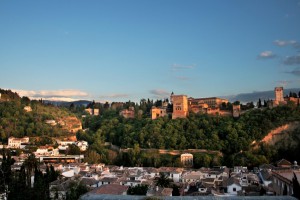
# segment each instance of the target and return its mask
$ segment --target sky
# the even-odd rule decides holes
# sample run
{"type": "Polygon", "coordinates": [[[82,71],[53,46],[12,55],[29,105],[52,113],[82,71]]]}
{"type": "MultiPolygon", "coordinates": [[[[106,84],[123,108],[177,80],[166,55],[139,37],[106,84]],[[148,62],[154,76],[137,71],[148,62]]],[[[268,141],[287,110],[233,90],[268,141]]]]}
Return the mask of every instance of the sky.
{"type": "Polygon", "coordinates": [[[155,0],[47,0],[0,0],[0,88],[16,91],[22,96],[55,100],[77,100],[82,99],[100,101],[132,101],[139,102],[141,98],[159,99],[168,98],[171,92],[197,98],[216,96],[225,96],[256,91],[272,90],[277,86],[292,88],[300,86],[300,0],[155,0]]]}

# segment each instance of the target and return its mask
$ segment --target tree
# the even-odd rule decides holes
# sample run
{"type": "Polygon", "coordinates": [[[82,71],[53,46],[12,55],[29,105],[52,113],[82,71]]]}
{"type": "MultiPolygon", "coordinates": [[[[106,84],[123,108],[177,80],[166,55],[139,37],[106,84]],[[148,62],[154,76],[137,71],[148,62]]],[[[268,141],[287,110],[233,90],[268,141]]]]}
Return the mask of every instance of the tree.
{"type": "Polygon", "coordinates": [[[26,159],[24,163],[24,167],[26,168],[26,172],[27,186],[30,187],[31,187],[31,177],[32,171],[36,168],[38,164],[37,159],[36,159],[34,154],[30,154],[27,159],[26,159]]]}
{"type": "Polygon", "coordinates": [[[240,105],[240,101],[236,101],[232,104],[235,105],[240,105]]]}
{"type": "Polygon", "coordinates": [[[167,175],[164,173],[160,173],[160,177],[156,180],[156,186],[159,186],[165,188],[170,187],[171,179],[169,179],[167,175]]]}
{"type": "Polygon", "coordinates": [[[180,192],[179,187],[175,184],[173,184],[172,189],[173,187],[172,196],[180,196],[180,192]]]}
{"type": "Polygon", "coordinates": [[[80,196],[88,192],[88,188],[81,182],[77,183],[78,182],[75,182],[71,183],[71,185],[70,191],[68,191],[66,195],[66,200],[78,200],[80,196]]]}
{"type": "Polygon", "coordinates": [[[2,149],[2,155],[3,157],[0,170],[0,192],[4,192],[3,191],[7,192],[8,187],[12,180],[11,177],[12,173],[11,169],[11,165],[13,165],[15,161],[12,157],[11,159],[10,151],[5,149],[2,149]]]}
{"type": "Polygon", "coordinates": [[[300,185],[296,175],[294,171],[294,176],[292,180],[293,186],[293,192],[295,193],[292,195],[298,199],[300,199],[300,185]]]}
{"type": "Polygon", "coordinates": [[[297,93],[293,92],[292,95],[292,97],[297,98],[297,93]]]}
{"type": "Polygon", "coordinates": [[[127,193],[129,195],[146,195],[148,190],[148,186],[146,185],[135,185],[137,186],[130,187],[128,188],[127,193]]]}
{"type": "Polygon", "coordinates": [[[90,164],[95,164],[100,162],[101,158],[101,157],[96,151],[92,150],[88,150],[85,154],[85,159],[84,157],[85,162],[89,163],[90,164]]]}
{"type": "Polygon", "coordinates": [[[49,174],[42,175],[44,174],[36,167],[35,169],[34,178],[34,194],[36,197],[36,199],[40,198],[41,199],[48,199],[49,197],[49,184],[47,179],[47,175],[49,174]]]}
{"type": "Polygon", "coordinates": [[[55,171],[54,167],[52,166],[54,165],[50,165],[50,168],[48,178],[48,182],[50,183],[56,180],[58,179],[56,178],[58,178],[60,174],[59,171],[55,171]]]}
{"type": "Polygon", "coordinates": [[[74,111],[75,107],[74,103],[71,103],[69,107],[69,110],[74,111]]]}
{"type": "Polygon", "coordinates": [[[68,149],[66,150],[66,154],[69,155],[80,155],[80,151],[79,147],[74,144],[70,144],[72,145],[68,145],[68,149]]]}
{"type": "Polygon", "coordinates": [[[264,107],[267,107],[267,102],[268,101],[264,100],[264,107]]]}
{"type": "Polygon", "coordinates": [[[261,99],[259,97],[259,100],[257,104],[257,107],[260,108],[262,107],[261,99]]]}
{"type": "Polygon", "coordinates": [[[28,97],[24,96],[21,98],[22,105],[23,104],[27,105],[30,104],[30,99],[28,97]]]}

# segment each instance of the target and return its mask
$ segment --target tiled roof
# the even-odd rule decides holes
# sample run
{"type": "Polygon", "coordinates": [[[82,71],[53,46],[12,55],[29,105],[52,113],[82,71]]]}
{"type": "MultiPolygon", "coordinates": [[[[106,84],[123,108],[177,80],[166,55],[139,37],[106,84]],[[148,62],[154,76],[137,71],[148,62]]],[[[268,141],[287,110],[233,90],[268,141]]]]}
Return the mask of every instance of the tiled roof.
{"type": "Polygon", "coordinates": [[[128,190],[129,186],[120,185],[116,184],[109,184],[107,185],[103,185],[96,189],[90,192],[90,193],[95,194],[108,194],[117,195],[121,195],[128,190]]]}
{"type": "Polygon", "coordinates": [[[119,178],[111,177],[106,177],[102,178],[98,181],[104,182],[108,182],[112,183],[117,181],[118,179],[119,178]]]}
{"type": "Polygon", "coordinates": [[[98,181],[93,178],[83,178],[81,179],[81,183],[83,183],[85,185],[94,185],[98,183],[98,181]]]}
{"type": "Polygon", "coordinates": [[[233,177],[228,178],[225,182],[224,180],[223,184],[225,187],[226,187],[230,185],[235,184],[240,186],[240,184],[239,180],[233,177]]]}

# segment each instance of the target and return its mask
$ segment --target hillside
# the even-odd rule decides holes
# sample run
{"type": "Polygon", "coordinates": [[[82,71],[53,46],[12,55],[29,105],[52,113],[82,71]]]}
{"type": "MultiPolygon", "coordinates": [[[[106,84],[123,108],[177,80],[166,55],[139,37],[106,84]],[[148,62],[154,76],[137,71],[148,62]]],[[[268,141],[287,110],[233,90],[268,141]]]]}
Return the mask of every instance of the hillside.
{"type": "Polygon", "coordinates": [[[142,149],[160,149],[175,150],[198,149],[203,149],[219,151],[224,155],[223,164],[229,166],[234,164],[247,165],[250,163],[254,166],[264,163],[273,162],[279,155],[277,150],[271,147],[267,147],[252,149],[251,145],[253,141],[261,141],[270,132],[288,123],[294,123],[300,120],[300,107],[292,105],[281,106],[273,108],[253,109],[245,113],[238,118],[219,116],[213,116],[202,114],[195,114],[191,113],[187,118],[180,118],[173,120],[167,117],[159,118],[155,120],[148,118],[144,118],[126,119],[118,115],[116,111],[109,109],[104,110],[101,116],[93,118],[86,118],[84,124],[90,130],[86,132],[80,132],[77,134],[78,138],[88,141],[97,152],[102,153],[96,148],[105,142],[109,142],[122,148],[132,148],[137,145],[142,149]]]}
{"type": "MultiPolygon", "coordinates": [[[[17,94],[6,91],[5,99],[1,97],[0,106],[0,140],[5,141],[11,136],[17,137],[30,136],[34,137],[37,136],[58,136],[69,135],[76,132],[82,128],[81,121],[73,114],[69,110],[65,108],[61,108],[50,105],[45,105],[40,101],[35,100],[31,101],[26,97],[20,98],[17,94]],[[12,94],[14,98],[10,98],[12,94]]],[[[1,92],[3,95],[3,90],[1,92]]]]}
{"type": "MultiPolygon", "coordinates": [[[[300,122],[298,121],[294,122],[288,123],[273,130],[268,133],[261,141],[269,145],[274,145],[279,142],[283,140],[288,140],[291,135],[295,130],[300,128],[300,122]]],[[[299,135],[300,133],[300,132],[298,133],[299,135]]],[[[294,143],[296,142],[295,140],[294,143]]]]}
{"type": "Polygon", "coordinates": [[[262,142],[259,151],[255,150],[256,152],[260,152],[262,154],[266,155],[270,162],[274,162],[280,159],[284,158],[290,161],[298,161],[299,163],[300,147],[300,121],[294,121],[296,122],[291,122],[270,131],[262,140],[262,142]]]}

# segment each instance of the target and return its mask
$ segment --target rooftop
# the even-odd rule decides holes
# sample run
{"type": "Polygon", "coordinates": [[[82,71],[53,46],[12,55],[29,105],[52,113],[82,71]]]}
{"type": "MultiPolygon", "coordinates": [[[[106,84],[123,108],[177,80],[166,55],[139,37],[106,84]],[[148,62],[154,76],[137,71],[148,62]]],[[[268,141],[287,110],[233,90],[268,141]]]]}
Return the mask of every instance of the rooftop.
{"type": "MultiPolygon", "coordinates": [[[[269,200],[267,199],[274,200],[296,200],[296,198],[289,196],[230,196],[226,197],[206,196],[173,196],[171,197],[163,197],[164,200],[214,200],[218,199],[231,200],[269,200]]],[[[144,196],[126,195],[102,195],[92,194],[88,193],[80,197],[80,200],[97,200],[101,199],[110,200],[144,200],[148,197],[144,196]]],[[[157,198],[160,199],[160,197],[157,198]]]]}
{"type": "Polygon", "coordinates": [[[121,195],[128,190],[129,186],[120,185],[116,184],[106,184],[108,185],[103,185],[98,188],[95,189],[83,196],[86,196],[96,194],[105,194],[118,195],[122,196],[121,195]]]}

